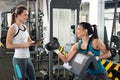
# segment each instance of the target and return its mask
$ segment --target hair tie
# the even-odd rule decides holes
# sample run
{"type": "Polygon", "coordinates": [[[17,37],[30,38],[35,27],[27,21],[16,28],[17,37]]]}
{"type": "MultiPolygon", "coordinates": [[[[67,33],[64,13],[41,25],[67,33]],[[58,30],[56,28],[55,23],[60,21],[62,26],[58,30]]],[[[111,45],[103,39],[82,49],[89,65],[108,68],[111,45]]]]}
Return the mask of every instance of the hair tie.
{"type": "Polygon", "coordinates": [[[16,7],[13,7],[15,8],[11,9],[12,14],[16,14],[16,7]]]}
{"type": "Polygon", "coordinates": [[[94,26],[92,26],[92,30],[94,33],[94,26]]]}
{"type": "Polygon", "coordinates": [[[93,25],[92,26],[93,34],[94,32],[94,30],[96,26],[95,24],[93,25]]]}

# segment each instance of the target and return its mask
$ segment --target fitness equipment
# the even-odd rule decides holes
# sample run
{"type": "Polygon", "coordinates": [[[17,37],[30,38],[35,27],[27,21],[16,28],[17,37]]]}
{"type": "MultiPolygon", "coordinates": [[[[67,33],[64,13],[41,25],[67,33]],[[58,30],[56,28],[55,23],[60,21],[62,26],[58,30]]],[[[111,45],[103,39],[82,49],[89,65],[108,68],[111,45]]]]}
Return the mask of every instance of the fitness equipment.
{"type": "MultiPolygon", "coordinates": [[[[114,15],[112,28],[111,39],[112,40],[112,36],[115,35],[116,31],[116,22],[117,10],[118,4],[118,0],[116,0],[115,3],[114,15]]],[[[110,48],[112,46],[112,42],[111,40],[110,43],[110,48]]]]}
{"type": "Polygon", "coordinates": [[[114,44],[114,46],[113,47],[117,49],[119,49],[119,41],[120,41],[118,36],[112,36],[111,38],[111,42],[115,43],[114,44]]]}
{"type": "MultiPolygon", "coordinates": [[[[72,59],[70,62],[70,66],[71,66],[73,67],[69,69],[64,66],[62,66],[72,72],[78,76],[82,78],[84,78],[84,74],[87,69],[90,68],[96,70],[98,69],[98,64],[94,56],[90,56],[86,54],[80,53],[76,53],[76,54],[72,59]]],[[[59,43],[57,39],[57,42],[53,42],[53,45],[50,41],[51,45],[49,47],[50,48],[46,48],[50,50],[55,50],[55,48],[53,48],[55,44],[56,45],[58,43],[59,43]]],[[[93,37],[91,37],[88,43],[88,44],[87,48],[86,53],[88,52],[89,44],[92,38],[93,37]]],[[[49,43],[48,45],[47,43],[47,47],[48,47],[49,43]]]]}
{"type": "Polygon", "coordinates": [[[50,42],[45,45],[46,49],[50,51],[52,50],[59,49],[60,45],[57,38],[55,37],[53,37],[53,41],[50,42]]]}
{"type": "Polygon", "coordinates": [[[113,48],[110,49],[112,56],[109,58],[107,59],[113,60],[113,59],[116,55],[117,53],[115,49],[113,48]]]}
{"type": "MultiPolygon", "coordinates": [[[[119,52],[120,48],[119,50],[120,46],[119,42],[120,40],[119,31],[118,31],[116,36],[116,23],[117,9],[119,1],[117,0],[115,2],[114,0],[115,7],[114,14],[113,23],[111,36],[110,47],[114,48],[116,50],[116,54],[118,51],[118,55],[120,55],[119,52]],[[112,44],[112,43],[114,43],[113,47],[112,44]]],[[[120,58],[119,56],[119,60],[120,62],[120,58]]],[[[120,18],[119,17],[119,19],[120,19],[120,18]]],[[[112,53],[112,55],[113,55],[113,54],[112,53]]]]}
{"type": "MultiPolygon", "coordinates": [[[[70,64],[71,68],[69,69],[65,67],[67,69],[75,74],[80,77],[84,79],[84,74],[88,68],[90,68],[96,70],[98,69],[98,64],[96,58],[95,60],[95,56],[93,56],[87,55],[88,50],[89,48],[89,44],[93,36],[91,36],[88,42],[86,53],[87,54],[80,53],[76,53],[76,56],[75,54],[71,60],[70,59],[70,64]]],[[[64,66],[63,65],[63,67],[64,67],[64,66]]]]}
{"type": "MultiPolygon", "coordinates": [[[[69,71],[73,73],[79,77],[80,77],[84,78],[84,74],[83,73],[89,68],[96,69],[94,70],[98,69],[98,65],[96,60],[94,56],[90,56],[82,53],[77,53],[70,62],[69,64],[71,64],[69,65],[73,67],[70,69],[68,69],[69,71]]],[[[73,44],[66,44],[65,46],[65,50],[64,48],[65,52],[71,51],[70,50],[70,49],[72,45],[73,44]]],[[[66,66],[65,68],[67,69],[66,66]]]]}
{"type": "MultiPolygon", "coordinates": [[[[75,23],[76,27],[79,22],[79,16],[80,8],[81,0],[46,0],[47,4],[48,17],[49,23],[50,35],[49,33],[50,37],[50,43],[52,41],[53,33],[53,10],[54,8],[65,9],[70,9],[75,10],[76,14],[75,12],[76,17],[75,20],[76,22],[75,23]]],[[[52,58],[53,60],[53,56],[52,52],[53,54],[52,50],[50,53],[52,54],[49,54],[49,80],[53,80],[53,65],[52,62],[53,64],[52,58]]]]}
{"type": "Polygon", "coordinates": [[[108,57],[109,60],[115,60],[113,58],[116,56],[117,52],[118,49],[119,51],[119,41],[120,41],[118,36],[113,36],[111,37],[111,41],[113,44],[111,46],[110,50],[112,55],[109,59],[108,57]]]}
{"type": "MultiPolygon", "coordinates": [[[[119,59],[118,63],[120,63],[120,50],[118,51],[119,59]]],[[[120,69],[119,68],[119,70],[120,70],[120,69]]]]}
{"type": "Polygon", "coordinates": [[[72,66],[72,68],[68,71],[70,71],[79,76],[79,77],[83,77],[85,72],[88,68],[93,68],[91,69],[97,70],[98,68],[98,64],[94,56],[90,56],[82,53],[77,53],[74,57],[70,62],[70,66],[72,66]]]}
{"type": "Polygon", "coordinates": [[[74,44],[70,43],[72,44],[65,44],[64,48],[64,52],[67,53],[69,52],[71,48],[74,44]]]}
{"type": "Polygon", "coordinates": [[[40,70],[40,72],[42,75],[42,80],[48,80],[48,73],[44,70],[40,70]]]}
{"type": "Polygon", "coordinates": [[[75,25],[71,25],[71,29],[73,30],[73,34],[75,34],[75,25]]]}

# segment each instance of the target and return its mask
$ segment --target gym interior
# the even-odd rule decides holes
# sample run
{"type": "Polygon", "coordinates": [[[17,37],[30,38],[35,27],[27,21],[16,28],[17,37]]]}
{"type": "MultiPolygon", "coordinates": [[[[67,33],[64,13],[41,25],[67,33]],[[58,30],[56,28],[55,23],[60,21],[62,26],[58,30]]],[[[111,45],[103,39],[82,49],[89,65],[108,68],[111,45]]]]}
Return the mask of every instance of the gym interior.
{"type": "Polygon", "coordinates": [[[111,57],[106,59],[102,59],[101,61],[103,65],[108,73],[108,78],[111,80],[120,80],[120,0],[0,0],[0,79],[3,80],[16,80],[15,78],[15,74],[13,69],[12,60],[14,53],[14,49],[7,49],[6,46],[6,38],[8,30],[11,25],[11,17],[13,8],[14,8],[19,5],[25,5],[27,8],[29,12],[28,19],[25,24],[26,25],[28,26],[29,33],[32,40],[36,40],[43,37],[44,39],[42,45],[38,46],[33,46],[29,47],[32,62],[34,66],[35,70],[36,80],[75,80],[76,74],[73,72],[66,69],[61,65],[63,65],[63,61],[55,54],[53,54],[53,51],[50,51],[46,50],[45,45],[55,37],[59,40],[60,45],[59,49],[61,53],[65,55],[69,52],[74,43],[78,41],[78,39],[76,35],[77,26],[79,22],[88,22],[91,24],[95,24],[99,27],[97,27],[98,33],[99,38],[107,45],[110,47],[111,55],[111,57]]]}

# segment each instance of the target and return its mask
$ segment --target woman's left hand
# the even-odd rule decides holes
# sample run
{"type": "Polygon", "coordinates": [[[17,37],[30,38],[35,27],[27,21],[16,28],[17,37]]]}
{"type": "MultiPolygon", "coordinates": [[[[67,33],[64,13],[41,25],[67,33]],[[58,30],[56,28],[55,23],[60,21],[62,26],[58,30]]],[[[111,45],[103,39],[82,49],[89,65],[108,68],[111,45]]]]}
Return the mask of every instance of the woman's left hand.
{"type": "Polygon", "coordinates": [[[88,51],[87,54],[91,56],[95,56],[94,55],[91,51],[88,51]]]}
{"type": "Polygon", "coordinates": [[[44,42],[43,41],[39,41],[35,42],[37,41],[32,41],[33,45],[33,46],[40,45],[44,42]]]}

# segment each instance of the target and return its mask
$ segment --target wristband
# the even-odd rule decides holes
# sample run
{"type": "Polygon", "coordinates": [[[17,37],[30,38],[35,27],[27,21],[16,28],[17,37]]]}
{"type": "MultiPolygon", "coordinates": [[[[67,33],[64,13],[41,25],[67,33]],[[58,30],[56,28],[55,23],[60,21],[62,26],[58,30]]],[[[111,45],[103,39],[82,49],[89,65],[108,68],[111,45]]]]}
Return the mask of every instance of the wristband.
{"type": "Polygon", "coordinates": [[[97,57],[96,55],[95,58],[98,62],[99,58],[98,55],[97,57]]]}
{"type": "Polygon", "coordinates": [[[64,67],[69,70],[73,67],[68,64],[70,63],[64,63],[63,66],[64,67]]]}

